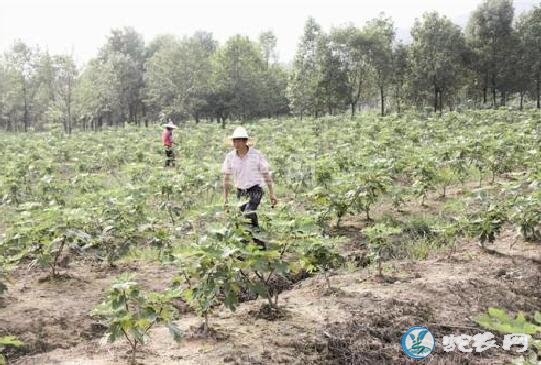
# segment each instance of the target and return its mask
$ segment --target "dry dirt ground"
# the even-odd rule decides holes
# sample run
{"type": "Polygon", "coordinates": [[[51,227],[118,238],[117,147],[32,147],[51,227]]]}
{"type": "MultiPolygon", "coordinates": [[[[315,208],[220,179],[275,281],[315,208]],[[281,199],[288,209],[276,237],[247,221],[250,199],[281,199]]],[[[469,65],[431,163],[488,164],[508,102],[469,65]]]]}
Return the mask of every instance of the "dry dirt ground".
{"type": "MultiPolygon", "coordinates": [[[[187,333],[180,343],[175,343],[166,328],[156,328],[151,331],[151,340],[137,357],[140,364],[415,364],[400,349],[400,339],[404,331],[412,325],[425,325],[432,331],[437,341],[436,350],[422,363],[427,364],[504,364],[517,355],[501,350],[490,350],[480,353],[444,352],[441,343],[443,335],[482,332],[473,320],[489,306],[498,306],[513,312],[520,310],[530,314],[541,309],[541,245],[519,241],[510,249],[515,234],[507,229],[500,236],[491,253],[483,252],[475,242],[464,241],[449,259],[447,252],[434,253],[425,261],[392,261],[388,263],[385,282],[374,280],[374,273],[367,268],[337,271],[330,279],[335,290],[328,292],[322,276],[310,277],[295,284],[280,295],[280,303],[285,312],[283,318],[271,321],[257,317],[253,314],[263,304],[262,300],[244,302],[235,313],[220,309],[209,321],[216,333],[212,338],[199,338],[189,334],[202,322],[192,313],[184,310],[176,324],[187,333]]],[[[123,271],[133,271],[142,285],[156,290],[168,285],[175,270],[172,266],[128,264],[113,270],[104,270],[97,266],[74,262],[67,269],[71,276],[58,282],[38,282],[45,272],[28,271],[23,266],[15,272],[6,297],[0,305],[0,334],[17,335],[26,345],[15,353],[9,353],[12,364],[77,364],[108,365],[127,363],[127,345],[122,341],[112,344],[102,341],[104,329],[89,313],[101,300],[115,275],[123,271]]]]}

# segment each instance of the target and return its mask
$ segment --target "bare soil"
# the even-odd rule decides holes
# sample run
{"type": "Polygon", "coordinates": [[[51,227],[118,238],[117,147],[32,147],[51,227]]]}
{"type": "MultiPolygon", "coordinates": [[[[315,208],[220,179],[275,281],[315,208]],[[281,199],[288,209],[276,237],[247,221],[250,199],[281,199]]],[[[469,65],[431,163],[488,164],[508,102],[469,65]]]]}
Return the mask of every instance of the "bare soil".
{"type": "MultiPolygon", "coordinates": [[[[437,341],[436,351],[424,360],[425,364],[507,364],[516,354],[497,349],[478,353],[444,352],[440,343],[444,335],[473,334],[483,331],[473,320],[490,306],[498,306],[512,312],[520,310],[530,314],[541,309],[541,245],[518,240],[511,249],[509,244],[515,240],[514,232],[505,229],[490,252],[482,251],[476,242],[462,242],[450,259],[446,252],[434,254],[426,261],[393,261],[386,264],[385,280],[374,280],[375,272],[367,268],[338,272],[330,278],[333,289],[327,289],[323,276],[304,278],[283,292],[279,299],[281,313],[266,320],[263,300],[246,301],[233,313],[221,308],[209,320],[212,336],[196,336],[193,331],[201,325],[201,319],[185,310],[176,324],[187,333],[180,343],[174,342],[167,329],[159,327],[151,331],[151,340],[137,357],[139,364],[413,364],[400,349],[400,339],[404,331],[412,325],[425,325],[432,331],[437,341]]],[[[142,285],[154,289],[161,289],[169,284],[175,268],[161,265],[125,265],[111,271],[75,262],[67,269],[71,277],[57,282],[38,282],[46,273],[19,268],[14,274],[14,278],[0,312],[0,332],[18,336],[27,344],[16,353],[10,353],[11,364],[82,364],[103,365],[127,363],[127,345],[121,341],[113,344],[101,340],[104,330],[89,313],[102,299],[114,276],[123,271],[134,271],[142,285]]]]}

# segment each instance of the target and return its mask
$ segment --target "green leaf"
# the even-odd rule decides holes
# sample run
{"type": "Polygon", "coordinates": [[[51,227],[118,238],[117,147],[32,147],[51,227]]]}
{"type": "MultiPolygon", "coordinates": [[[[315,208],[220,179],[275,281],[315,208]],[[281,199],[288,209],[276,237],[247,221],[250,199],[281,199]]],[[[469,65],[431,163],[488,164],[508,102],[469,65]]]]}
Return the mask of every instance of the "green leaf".
{"type": "Polygon", "coordinates": [[[541,327],[534,324],[526,320],[525,315],[521,312],[517,313],[515,318],[510,317],[503,309],[494,307],[488,308],[487,314],[483,314],[475,320],[481,327],[488,329],[497,331],[501,333],[518,333],[535,334],[541,331],[541,327]]]}
{"type": "Polygon", "coordinates": [[[175,341],[178,342],[182,339],[183,335],[183,332],[174,324],[170,322],[166,324],[166,326],[169,330],[170,333],[175,341]]]}
{"type": "Polygon", "coordinates": [[[128,331],[134,327],[134,323],[131,317],[132,316],[125,316],[119,319],[119,324],[122,329],[127,332],[128,331]]]}
{"type": "Polygon", "coordinates": [[[3,336],[5,337],[0,337],[0,345],[5,346],[10,346],[19,347],[24,345],[24,343],[13,336],[3,336]]]}
{"type": "Polygon", "coordinates": [[[155,319],[156,318],[152,318],[148,317],[150,318],[144,318],[140,319],[135,322],[135,327],[138,328],[145,330],[146,330],[155,319]]]}
{"type": "Polygon", "coordinates": [[[263,285],[259,283],[255,283],[250,288],[252,292],[258,295],[265,297],[267,296],[267,288],[263,285]]]}
{"type": "Polygon", "coordinates": [[[541,324],[541,313],[540,311],[536,311],[534,315],[534,319],[540,326],[541,324]]]}
{"type": "Polygon", "coordinates": [[[495,307],[489,307],[488,310],[488,315],[491,317],[493,317],[500,320],[501,321],[505,321],[509,319],[508,315],[506,313],[503,309],[495,307]]]}
{"type": "Polygon", "coordinates": [[[186,302],[190,302],[193,301],[194,295],[194,293],[193,289],[189,288],[186,288],[182,293],[182,297],[186,302]]]}

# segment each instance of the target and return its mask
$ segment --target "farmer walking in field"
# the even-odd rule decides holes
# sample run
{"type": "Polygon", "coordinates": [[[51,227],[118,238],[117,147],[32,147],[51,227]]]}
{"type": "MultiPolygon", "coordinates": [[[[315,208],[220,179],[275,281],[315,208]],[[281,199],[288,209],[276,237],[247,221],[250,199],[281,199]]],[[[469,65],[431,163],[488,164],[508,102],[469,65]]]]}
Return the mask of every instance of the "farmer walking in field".
{"type": "Polygon", "coordinates": [[[273,192],[273,187],[269,169],[269,164],[263,155],[252,146],[250,146],[248,133],[244,127],[239,127],[234,130],[232,135],[228,137],[233,143],[235,149],[227,154],[222,166],[224,197],[224,205],[227,209],[228,203],[228,197],[230,181],[230,177],[233,176],[233,183],[237,190],[237,198],[245,197],[249,198],[248,202],[240,206],[240,209],[251,222],[252,228],[259,228],[256,211],[263,195],[263,187],[265,183],[268,186],[271,206],[277,205],[277,200],[273,192]]]}
{"type": "Polygon", "coordinates": [[[164,167],[175,166],[175,157],[173,147],[173,129],[177,128],[169,119],[168,123],[163,125],[164,129],[162,133],[162,141],[164,146],[166,158],[164,167]]]}

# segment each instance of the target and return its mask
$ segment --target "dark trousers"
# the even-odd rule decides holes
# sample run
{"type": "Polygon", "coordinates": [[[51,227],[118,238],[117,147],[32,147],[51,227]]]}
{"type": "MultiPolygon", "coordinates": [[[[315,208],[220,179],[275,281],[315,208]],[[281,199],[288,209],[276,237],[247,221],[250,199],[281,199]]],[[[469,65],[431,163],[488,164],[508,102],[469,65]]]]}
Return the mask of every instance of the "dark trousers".
{"type": "Polygon", "coordinates": [[[165,156],[166,154],[165,165],[163,166],[175,166],[175,157],[174,152],[172,147],[166,146],[165,147],[165,156]]]}
{"type": "Polygon", "coordinates": [[[250,219],[252,227],[256,228],[259,227],[258,222],[257,214],[255,212],[259,205],[263,194],[263,190],[258,184],[247,189],[237,189],[237,199],[245,196],[249,198],[248,202],[240,206],[240,211],[245,212],[245,216],[250,219]]]}

